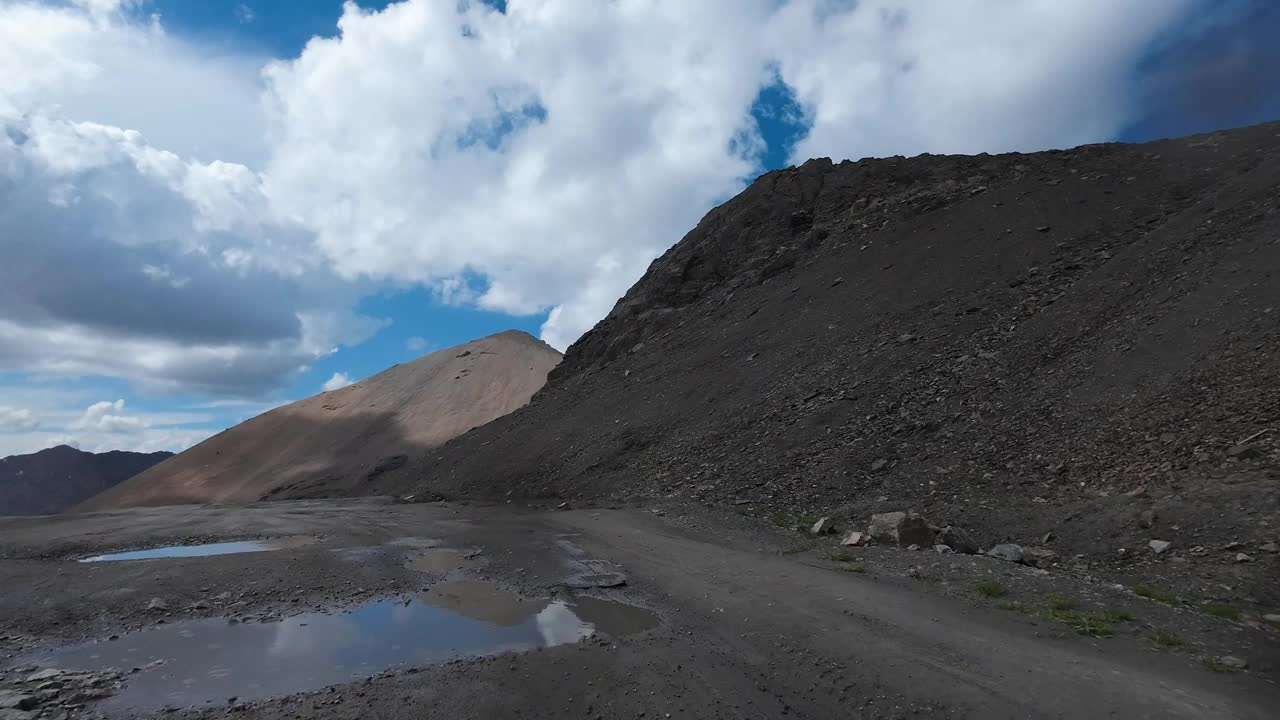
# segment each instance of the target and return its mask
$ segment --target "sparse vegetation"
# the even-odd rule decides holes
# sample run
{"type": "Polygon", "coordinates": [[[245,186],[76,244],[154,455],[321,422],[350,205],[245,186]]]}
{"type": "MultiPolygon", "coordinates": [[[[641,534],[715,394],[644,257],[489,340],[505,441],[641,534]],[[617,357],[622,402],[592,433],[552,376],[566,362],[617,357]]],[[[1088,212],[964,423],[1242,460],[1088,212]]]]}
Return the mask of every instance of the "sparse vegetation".
{"type": "Polygon", "coordinates": [[[1079,634],[1097,637],[1110,637],[1113,633],[1113,626],[1119,623],[1133,621],[1135,616],[1125,610],[1109,609],[1101,611],[1091,611],[1079,610],[1077,601],[1058,593],[1050,593],[1046,599],[1046,605],[1040,616],[1049,620],[1065,624],[1079,634]]]}
{"type": "Polygon", "coordinates": [[[1174,605],[1178,603],[1178,598],[1174,593],[1150,586],[1144,585],[1140,585],[1133,588],[1134,592],[1139,596],[1169,605],[1174,605]]]}
{"type": "Polygon", "coordinates": [[[1057,611],[1068,611],[1076,608],[1077,604],[1074,600],[1058,593],[1050,593],[1047,598],[1047,605],[1050,610],[1057,611]]]}
{"type": "Polygon", "coordinates": [[[982,595],[989,598],[996,598],[1005,596],[1008,592],[1001,584],[993,580],[985,580],[977,583],[976,588],[977,592],[982,595]]]}
{"type": "Polygon", "coordinates": [[[787,514],[781,511],[775,511],[771,517],[771,521],[774,526],[781,528],[786,528],[791,526],[790,518],[787,514]]]}
{"type": "Polygon", "coordinates": [[[844,549],[831,550],[830,559],[837,562],[847,563],[854,560],[853,554],[844,549]]]}
{"type": "Polygon", "coordinates": [[[1158,631],[1148,638],[1151,643],[1158,647],[1168,649],[1181,649],[1185,644],[1184,640],[1179,636],[1170,632],[1158,631]]]}
{"type": "Polygon", "coordinates": [[[1207,602],[1201,605],[1201,610],[1205,613],[1217,617],[1234,621],[1240,621],[1242,617],[1241,612],[1235,608],[1224,604],[1207,602]]]}
{"type": "Polygon", "coordinates": [[[857,563],[852,563],[841,565],[838,569],[846,572],[861,573],[866,573],[866,568],[864,563],[859,562],[857,563]]]}

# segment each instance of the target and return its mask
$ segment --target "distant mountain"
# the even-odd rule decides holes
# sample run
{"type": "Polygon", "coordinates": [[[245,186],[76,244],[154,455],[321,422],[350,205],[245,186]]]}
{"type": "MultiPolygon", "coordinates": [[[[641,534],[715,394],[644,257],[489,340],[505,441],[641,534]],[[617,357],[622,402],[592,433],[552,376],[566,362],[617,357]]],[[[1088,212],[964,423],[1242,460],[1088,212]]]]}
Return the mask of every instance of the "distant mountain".
{"type": "Polygon", "coordinates": [[[149,454],[119,451],[96,454],[64,445],[60,445],[31,454],[10,456],[0,459],[0,515],[38,515],[59,513],[171,457],[174,453],[158,452],[149,454]]]}
{"type": "Polygon", "coordinates": [[[555,349],[521,331],[507,331],[434,353],[384,371],[352,385],[279,407],[227,430],[83,504],[80,510],[211,502],[249,502],[257,500],[361,494],[373,480],[414,467],[422,454],[526,404],[541,387],[562,356],[555,349]]]}

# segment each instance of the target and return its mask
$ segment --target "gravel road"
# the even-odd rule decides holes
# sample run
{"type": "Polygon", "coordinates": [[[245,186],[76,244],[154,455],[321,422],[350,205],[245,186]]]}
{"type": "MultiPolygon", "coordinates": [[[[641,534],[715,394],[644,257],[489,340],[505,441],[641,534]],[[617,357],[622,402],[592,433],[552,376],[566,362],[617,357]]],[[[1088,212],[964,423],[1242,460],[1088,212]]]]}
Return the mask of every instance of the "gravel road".
{"type": "MultiPolygon", "coordinates": [[[[0,519],[0,651],[4,655],[0,699],[29,695],[37,705],[0,710],[8,718],[73,718],[104,714],[264,718],[551,718],[926,717],[949,718],[1270,718],[1280,703],[1274,668],[1254,650],[1248,670],[1214,673],[1191,652],[1156,651],[1132,636],[1098,639],[1064,633],[1020,613],[957,597],[940,584],[912,579],[926,554],[872,549],[855,563],[830,561],[820,543],[789,549],[801,538],[695,513],[624,510],[535,511],[453,504],[402,504],[365,499],[274,503],[243,507],[181,507],[57,517],[0,519]],[[120,708],[131,686],[185,671],[180,663],[104,678],[101,684],[117,697],[87,701],[87,678],[22,683],[65,647],[92,640],[127,645],[147,633],[180,630],[185,622],[213,619],[299,630],[301,613],[358,608],[364,601],[399,599],[512,631],[535,626],[547,643],[523,653],[498,647],[444,662],[373,668],[352,682],[269,699],[219,698],[215,704],[120,708]],[[254,553],[144,561],[80,563],[78,558],[118,550],[254,539],[276,542],[280,549],[254,553]],[[595,634],[579,642],[551,642],[544,621],[556,614],[547,608],[591,611],[595,634]],[[628,623],[635,613],[655,614],[657,625],[628,623]]],[[[1224,644],[1247,630],[1225,627],[1206,642],[1224,644]]],[[[1249,647],[1275,647],[1274,632],[1248,629],[1266,635],[1249,647]]],[[[309,662],[329,656],[314,645],[309,662]]]]}

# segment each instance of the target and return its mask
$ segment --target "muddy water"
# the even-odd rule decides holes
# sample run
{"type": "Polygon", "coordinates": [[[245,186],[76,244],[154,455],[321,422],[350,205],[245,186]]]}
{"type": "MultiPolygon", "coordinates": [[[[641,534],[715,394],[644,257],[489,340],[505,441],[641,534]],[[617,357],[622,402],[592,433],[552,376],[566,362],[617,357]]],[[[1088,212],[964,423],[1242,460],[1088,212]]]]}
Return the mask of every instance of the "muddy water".
{"type": "Polygon", "coordinates": [[[305,544],[314,540],[293,538],[284,540],[240,541],[193,545],[169,546],[98,555],[80,559],[79,562],[130,561],[163,558],[184,558],[243,553],[263,552],[305,544]]]}
{"type": "Polygon", "coordinates": [[[586,597],[569,600],[527,600],[500,591],[484,583],[470,580],[442,583],[412,600],[379,600],[336,614],[310,613],[262,624],[230,624],[224,619],[189,621],[128,634],[115,640],[65,648],[31,660],[45,667],[92,670],[117,668],[129,674],[121,694],[105,701],[100,708],[117,715],[169,707],[226,703],[231,699],[257,700],[349,682],[398,665],[428,665],[462,657],[474,657],[577,642],[597,632],[619,637],[654,627],[659,621],[652,612],[627,605],[586,597]]]}

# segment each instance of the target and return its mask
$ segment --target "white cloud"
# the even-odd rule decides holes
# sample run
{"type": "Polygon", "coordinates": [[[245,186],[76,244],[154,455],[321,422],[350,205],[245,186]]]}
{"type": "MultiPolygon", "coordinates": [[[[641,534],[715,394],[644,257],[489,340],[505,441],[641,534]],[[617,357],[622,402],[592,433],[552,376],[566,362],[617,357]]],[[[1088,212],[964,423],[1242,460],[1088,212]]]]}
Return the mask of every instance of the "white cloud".
{"type": "Polygon", "coordinates": [[[312,41],[297,60],[272,64],[266,74],[274,143],[263,183],[277,210],[310,229],[335,269],[346,276],[433,283],[448,295],[467,272],[487,280],[475,303],[514,314],[553,307],[543,338],[562,348],[602,317],[654,257],[690,228],[713,203],[734,193],[754,170],[761,139],[748,111],[760,88],[779,77],[793,87],[813,127],[796,149],[796,156],[1025,149],[1109,138],[1134,116],[1128,85],[1151,43],[1202,1],[1180,0],[1123,4],[1094,0],[1067,3],[876,0],[725,0],[599,3],[594,0],[511,0],[504,15],[480,3],[417,0],[372,13],[347,4],[337,38],[312,41]]]}
{"type": "Polygon", "coordinates": [[[95,403],[87,408],[82,417],[70,426],[74,429],[108,433],[137,433],[148,428],[148,423],[139,417],[122,415],[125,403],[123,399],[118,399],[114,401],[103,401],[95,403]]]}
{"type": "Polygon", "coordinates": [[[763,143],[749,109],[762,88],[781,79],[792,89],[811,128],[794,150],[795,159],[929,151],[1000,151],[1108,139],[1136,115],[1132,79],[1153,43],[1208,2],[1204,0],[1113,2],[846,0],[509,0],[505,14],[466,0],[406,0],[376,12],[345,4],[336,38],[313,38],[298,58],[264,64],[264,58],[215,50],[171,35],[136,2],[84,0],[72,5],[0,0],[0,235],[7,240],[0,281],[0,370],[119,376],[153,389],[247,396],[277,388],[338,345],[358,343],[384,324],[351,311],[360,296],[384,283],[431,286],[443,300],[513,313],[551,310],[542,337],[562,349],[603,316],[653,259],[756,172],[763,143]]]}
{"type": "Polygon", "coordinates": [[[409,351],[420,353],[425,352],[430,345],[423,337],[413,336],[405,340],[405,346],[409,351]]]}
{"type": "Polygon", "coordinates": [[[327,392],[343,388],[350,385],[354,382],[347,374],[340,372],[335,372],[322,386],[323,391],[327,392]]]}
{"type": "Polygon", "coordinates": [[[0,406],[0,432],[7,431],[28,431],[36,429],[40,423],[29,409],[0,406]]]}
{"type": "Polygon", "coordinates": [[[253,22],[256,18],[256,14],[253,9],[244,3],[239,3],[234,9],[234,14],[238,22],[242,24],[247,24],[253,22]]]}

